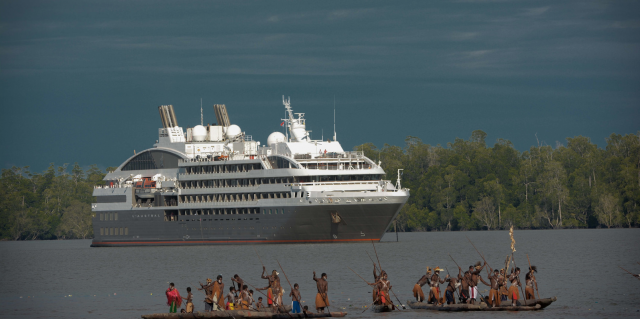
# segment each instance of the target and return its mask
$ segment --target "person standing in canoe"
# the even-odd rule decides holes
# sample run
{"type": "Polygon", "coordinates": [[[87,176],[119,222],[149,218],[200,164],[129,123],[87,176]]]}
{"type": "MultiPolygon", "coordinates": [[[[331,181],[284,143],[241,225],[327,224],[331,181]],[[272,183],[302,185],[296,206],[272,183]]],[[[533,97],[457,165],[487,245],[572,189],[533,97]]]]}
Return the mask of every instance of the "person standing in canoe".
{"type": "Polygon", "coordinates": [[[234,306],[235,302],[235,291],[236,293],[235,287],[229,287],[229,292],[226,297],[227,300],[225,306],[224,310],[235,310],[234,306]]]}
{"type": "Polygon", "coordinates": [[[324,313],[324,309],[330,306],[328,298],[328,289],[327,274],[323,272],[320,278],[316,278],[316,273],[314,270],[313,275],[313,280],[316,281],[318,294],[317,292],[315,301],[316,309],[318,313],[324,313]]]}
{"type": "Polygon", "coordinates": [[[186,306],[186,313],[193,313],[194,307],[192,300],[193,296],[191,292],[191,288],[189,287],[187,287],[187,291],[186,306]]]}
{"type": "Polygon", "coordinates": [[[431,268],[430,267],[426,267],[427,270],[425,275],[422,276],[417,282],[414,286],[413,290],[413,294],[417,301],[420,302],[425,301],[424,294],[422,287],[426,284],[430,283],[431,272],[431,268]]]}
{"type": "Polygon", "coordinates": [[[443,269],[436,267],[434,270],[434,274],[431,276],[430,281],[430,292],[428,301],[433,303],[436,304],[441,304],[442,302],[440,295],[440,290],[439,285],[444,283],[446,279],[450,278],[449,277],[448,275],[445,279],[440,279],[439,274],[443,269]]]}
{"type": "Polygon", "coordinates": [[[236,273],[231,279],[233,282],[237,283],[238,286],[236,290],[241,292],[243,289],[244,284],[244,280],[237,275],[236,273]]]}
{"type": "Polygon", "coordinates": [[[493,307],[494,306],[500,306],[501,300],[499,293],[499,289],[500,287],[499,282],[501,277],[498,269],[493,270],[489,267],[490,272],[488,278],[490,280],[490,284],[488,284],[480,277],[483,283],[491,287],[488,298],[488,304],[493,307]]]}
{"type": "Polygon", "coordinates": [[[534,289],[534,283],[537,290],[537,282],[534,273],[538,272],[537,271],[537,267],[535,266],[530,266],[529,272],[526,274],[525,278],[526,284],[525,293],[525,297],[527,300],[532,299],[537,299],[535,298],[534,289]]]}
{"type": "Polygon", "coordinates": [[[470,302],[469,295],[470,287],[469,283],[471,279],[468,271],[465,271],[464,276],[461,278],[460,283],[459,295],[459,299],[461,303],[468,303],[470,302]]]}
{"type": "Polygon", "coordinates": [[[277,270],[273,270],[271,275],[265,276],[266,269],[263,265],[263,271],[261,277],[262,279],[266,279],[269,281],[269,285],[266,287],[257,290],[267,290],[267,302],[269,307],[272,308],[279,306],[278,298],[281,294],[281,289],[277,270]]]}
{"type": "Polygon", "coordinates": [[[177,289],[175,288],[174,283],[170,283],[170,287],[166,290],[167,301],[167,305],[170,306],[170,313],[177,313],[177,308],[181,306],[182,302],[182,299],[177,289]]]}
{"type": "Polygon", "coordinates": [[[198,290],[204,290],[205,292],[205,301],[204,299],[205,307],[205,312],[209,312],[213,310],[213,303],[212,299],[213,295],[213,283],[212,279],[208,278],[207,278],[206,282],[206,286],[201,283],[200,282],[201,288],[198,288],[198,290]]]}
{"type": "Polygon", "coordinates": [[[519,275],[520,273],[520,268],[516,267],[509,277],[509,281],[511,282],[511,285],[508,290],[509,292],[509,296],[512,300],[512,306],[516,306],[516,302],[518,301],[519,297],[519,291],[518,289],[520,285],[519,275]]]}
{"type": "Polygon", "coordinates": [[[508,299],[507,279],[505,274],[505,270],[503,267],[500,271],[499,289],[499,293],[501,302],[503,301],[507,301],[508,299]]]}
{"type": "Polygon", "coordinates": [[[483,266],[479,261],[475,264],[475,268],[473,265],[469,267],[470,280],[469,285],[469,293],[470,303],[474,305],[477,298],[478,292],[477,286],[479,281],[478,277],[481,271],[486,265],[486,260],[483,266]]]}
{"type": "Polygon", "coordinates": [[[456,304],[454,296],[455,290],[460,286],[460,282],[459,281],[463,279],[460,266],[459,269],[459,273],[457,277],[451,277],[445,280],[450,283],[447,286],[445,290],[445,296],[447,304],[456,304]]]}
{"type": "Polygon", "coordinates": [[[214,304],[213,306],[213,310],[215,311],[220,310],[224,310],[225,308],[224,295],[224,284],[222,281],[223,278],[222,275],[218,275],[216,280],[213,285],[212,290],[212,298],[211,298],[214,304]]]}
{"type": "Polygon", "coordinates": [[[384,271],[381,272],[381,277],[379,281],[381,285],[380,290],[381,298],[384,298],[382,303],[388,306],[394,311],[395,307],[390,297],[389,293],[392,287],[390,282],[388,279],[388,274],[384,271]]]}
{"type": "Polygon", "coordinates": [[[289,295],[292,299],[292,308],[291,312],[294,313],[300,313],[302,312],[300,304],[301,299],[301,295],[299,291],[299,285],[295,282],[293,289],[290,293],[289,295]]]}

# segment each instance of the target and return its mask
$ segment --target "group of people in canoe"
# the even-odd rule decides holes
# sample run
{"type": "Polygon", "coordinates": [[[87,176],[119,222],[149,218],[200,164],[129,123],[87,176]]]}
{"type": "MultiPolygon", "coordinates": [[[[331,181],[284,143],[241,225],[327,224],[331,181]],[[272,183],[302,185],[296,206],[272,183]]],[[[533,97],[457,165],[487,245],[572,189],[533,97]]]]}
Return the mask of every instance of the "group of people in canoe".
{"type": "MultiPolygon", "coordinates": [[[[265,296],[265,299],[261,296],[254,300],[254,290],[249,289],[249,284],[236,274],[231,279],[232,283],[227,294],[224,294],[225,287],[222,275],[218,275],[214,282],[208,277],[205,284],[200,283],[200,290],[204,292],[204,306],[205,312],[227,310],[244,310],[257,311],[288,312],[283,303],[283,298],[285,291],[281,284],[278,271],[274,270],[269,274],[265,274],[267,268],[263,267],[261,278],[268,280],[268,286],[261,288],[252,287],[265,296]],[[262,303],[266,299],[266,305],[262,303]]],[[[186,288],[187,294],[185,298],[181,297],[179,292],[175,287],[174,283],[170,283],[170,287],[166,290],[167,304],[170,308],[170,313],[175,313],[185,300],[185,307],[179,311],[185,313],[194,313],[193,297],[190,286],[186,288]]],[[[325,308],[329,307],[327,274],[323,273],[317,278],[314,270],[313,279],[316,283],[318,292],[315,301],[315,305],[317,313],[324,313],[325,308]]],[[[299,289],[299,285],[295,282],[288,295],[292,299],[291,313],[310,313],[307,306],[301,307],[301,295],[299,289]]]]}
{"type": "MultiPolygon", "coordinates": [[[[426,274],[421,277],[414,286],[413,294],[417,302],[425,302],[436,305],[451,304],[456,304],[455,293],[460,303],[474,304],[480,300],[478,287],[480,282],[490,287],[488,296],[480,296],[489,306],[500,306],[502,302],[511,300],[511,306],[516,306],[516,302],[520,299],[520,291],[522,287],[520,277],[521,271],[519,267],[514,267],[508,275],[504,268],[499,270],[490,268],[485,261],[483,265],[480,261],[470,266],[468,270],[462,272],[462,268],[458,267],[459,273],[455,276],[447,275],[442,279],[439,274],[445,270],[438,267],[433,268],[427,267],[426,274]],[[426,299],[422,287],[428,284],[429,293],[426,299]],[[488,283],[482,276],[482,271],[486,266],[488,283]],[[448,283],[444,291],[444,296],[441,292],[440,284],[448,283]]],[[[524,291],[525,299],[535,299],[534,286],[537,290],[537,283],[535,275],[537,271],[537,266],[531,266],[525,276],[525,287],[524,291]]]]}

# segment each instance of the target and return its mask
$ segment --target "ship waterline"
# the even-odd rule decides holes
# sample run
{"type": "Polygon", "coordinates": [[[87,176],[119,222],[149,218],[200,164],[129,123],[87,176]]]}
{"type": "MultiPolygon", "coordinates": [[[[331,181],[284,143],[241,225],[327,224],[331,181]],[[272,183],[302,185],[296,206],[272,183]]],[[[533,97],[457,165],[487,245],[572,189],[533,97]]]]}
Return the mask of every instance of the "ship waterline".
{"type": "Polygon", "coordinates": [[[277,132],[270,134],[265,147],[242,132],[238,126],[229,124],[225,105],[215,105],[217,121],[228,125],[200,125],[187,129],[187,136],[177,124],[172,106],[160,106],[160,111],[163,127],[159,131],[159,139],[154,147],[134,155],[105,176],[106,186],[95,188],[93,194],[98,200],[91,206],[95,214],[93,222],[94,234],[93,247],[145,245],[181,245],[295,243],[378,241],[383,235],[409,197],[409,190],[400,187],[400,173],[396,185],[382,178],[385,174],[381,166],[359,152],[345,152],[335,138],[327,141],[312,140],[305,128],[304,113],[293,114],[288,100],[283,99],[288,115],[282,122],[286,125],[287,135],[277,132]]]}

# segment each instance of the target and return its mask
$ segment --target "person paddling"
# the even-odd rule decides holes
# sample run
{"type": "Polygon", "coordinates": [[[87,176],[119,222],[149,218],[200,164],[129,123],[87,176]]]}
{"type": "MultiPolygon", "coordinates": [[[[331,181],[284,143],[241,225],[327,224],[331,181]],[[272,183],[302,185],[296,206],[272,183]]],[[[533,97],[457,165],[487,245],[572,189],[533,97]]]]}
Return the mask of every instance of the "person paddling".
{"type": "Polygon", "coordinates": [[[316,278],[316,273],[314,270],[313,275],[313,280],[316,281],[317,287],[317,293],[315,301],[316,309],[318,313],[324,313],[324,309],[330,306],[328,298],[328,289],[327,274],[323,272],[320,278],[316,278]]]}
{"type": "Polygon", "coordinates": [[[537,267],[535,266],[530,266],[529,272],[526,274],[525,279],[526,282],[525,295],[526,300],[535,299],[534,289],[534,284],[536,289],[537,289],[537,283],[534,272],[535,273],[537,273],[537,267]]]}
{"type": "Polygon", "coordinates": [[[424,293],[422,287],[426,284],[430,283],[431,272],[431,268],[430,267],[426,267],[427,270],[425,275],[422,276],[417,282],[414,286],[413,290],[413,294],[417,301],[420,302],[424,301],[425,299],[424,293]]]}

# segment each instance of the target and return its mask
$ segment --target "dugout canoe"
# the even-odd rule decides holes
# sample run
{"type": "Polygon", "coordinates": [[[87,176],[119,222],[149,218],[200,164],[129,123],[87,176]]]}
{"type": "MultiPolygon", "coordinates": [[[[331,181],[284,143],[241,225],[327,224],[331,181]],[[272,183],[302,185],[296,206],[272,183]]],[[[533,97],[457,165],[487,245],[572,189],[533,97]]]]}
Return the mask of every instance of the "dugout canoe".
{"type": "MultiPolygon", "coordinates": [[[[533,306],[537,304],[538,304],[543,308],[547,307],[548,306],[552,303],[558,300],[555,296],[551,298],[533,299],[528,300],[524,301],[521,300],[517,301],[517,305],[520,306],[533,306]]],[[[510,303],[509,301],[502,301],[503,304],[510,303]]]]}
{"type": "Polygon", "coordinates": [[[470,304],[464,304],[436,305],[409,300],[408,299],[407,304],[410,308],[415,309],[455,312],[456,311],[532,311],[539,310],[543,308],[541,305],[537,304],[530,306],[510,306],[490,307],[483,303],[478,304],[474,305],[470,304]]]}
{"type": "Polygon", "coordinates": [[[370,308],[376,313],[390,312],[396,310],[386,305],[374,305],[370,308]]]}
{"type": "Polygon", "coordinates": [[[227,311],[199,312],[193,313],[161,313],[145,315],[140,316],[144,319],[184,319],[207,318],[219,318],[232,319],[249,318],[272,319],[312,318],[339,317],[344,317],[348,314],[345,312],[334,312],[318,314],[319,313],[309,313],[305,314],[299,313],[278,313],[262,312],[243,310],[229,310],[227,311]]]}

